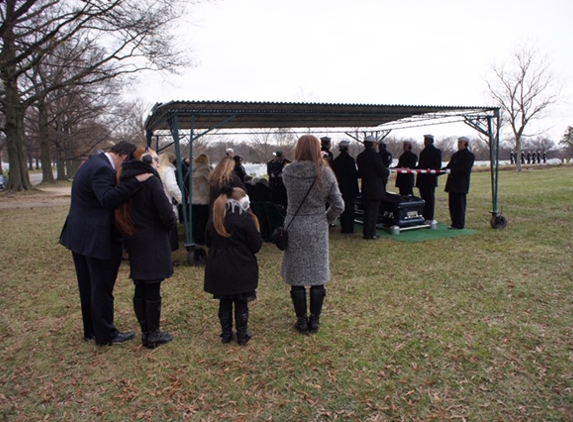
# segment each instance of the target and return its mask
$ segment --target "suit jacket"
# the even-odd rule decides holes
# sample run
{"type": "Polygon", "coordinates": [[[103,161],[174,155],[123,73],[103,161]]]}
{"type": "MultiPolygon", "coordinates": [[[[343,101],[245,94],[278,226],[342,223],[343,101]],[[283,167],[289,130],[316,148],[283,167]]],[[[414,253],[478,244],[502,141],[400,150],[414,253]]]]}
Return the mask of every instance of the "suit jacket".
{"type": "Polygon", "coordinates": [[[367,148],[358,155],[356,160],[362,182],[361,183],[362,198],[366,200],[379,200],[385,198],[385,178],[387,177],[388,171],[383,163],[382,156],[372,148],[367,148]]]}
{"type": "Polygon", "coordinates": [[[140,184],[135,177],[120,185],[116,185],[116,171],[105,154],[101,153],[90,158],[79,167],[72,184],[70,210],[60,236],[60,243],[67,248],[76,253],[98,259],[111,259],[112,242],[121,242],[121,237],[115,226],[114,210],[138,190],[140,184]]]}
{"type": "Polygon", "coordinates": [[[446,192],[459,193],[469,193],[471,171],[476,157],[466,147],[453,154],[450,161],[446,167],[452,171],[448,176],[445,189],[446,192]]]}
{"type": "MultiPolygon", "coordinates": [[[[441,169],[442,161],[442,152],[432,144],[427,146],[421,151],[417,168],[420,169],[433,169],[437,170],[441,169]]],[[[421,188],[435,187],[438,186],[438,175],[422,174],[418,174],[416,181],[416,187],[421,188]]]]}
{"type": "Polygon", "coordinates": [[[354,159],[349,155],[347,151],[342,151],[333,161],[331,165],[334,171],[338,181],[339,188],[343,196],[354,198],[359,194],[358,179],[359,174],[354,159]]]}
{"type": "MultiPolygon", "coordinates": [[[[406,168],[415,169],[417,162],[417,155],[411,151],[406,151],[400,155],[398,163],[396,168],[406,168]]],[[[398,173],[396,177],[395,187],[414,187],[415,179],[413,174],[398,173]]]]}

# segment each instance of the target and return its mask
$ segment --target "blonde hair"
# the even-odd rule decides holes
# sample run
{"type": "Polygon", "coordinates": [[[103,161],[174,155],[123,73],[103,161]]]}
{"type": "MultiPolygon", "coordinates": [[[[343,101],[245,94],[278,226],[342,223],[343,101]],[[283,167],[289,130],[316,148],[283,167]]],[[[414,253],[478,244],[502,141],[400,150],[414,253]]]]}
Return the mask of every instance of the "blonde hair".
{"type": "MultiPolygon", "coordinates": [[[[212,214],[213,222],[216,232],[220,235],[227,238],[231,236],[231,233],[228,233],[224,225],[224,221],[227,209],[227,200],[232,199],[239,201],[247,195],[243,189],[237,187],[225,189],[215,201],[213,205],[213,212],[212,214]]],[[[256,216],[249,207],[248,212],[254,221],[257,229],[260,233],[260,224],[256,216]]]]}
{"type": "Polygon", "coordinates": [[[295,161],[309,161],[313,163],[315,168],[315,172],[318,184],[322,186],[322,170],[324,167],[324,162],[321,153],[321,145],[319,139],[312,135],[303,135],[298,140],[295,149],[295,161]]]}
{"type": "Polygon", "coordinates": [[[214,170],[210,174],[208,182],[210,186],[216,189],[219,189],[228,184],[232,181],[234,172],[235,163],[234,159],[229,157],[225,157],[218,163],[214,170]]]}
{"type": "Polygon", "coordinates": [[[162,168],[169,167],[173,167],[174,169],[173,161],[177,160],[176,159],[176,155],[171,152],[165,152],[159,155],[159,167],[162,168]]]}
{"type": "Polygon", "coordinates": [[[194,159],[194,163],[197,165],[203,165],[201,166],[209,165],[209,158],[207,154],[203,153],[202,153],[194,159]]]}
{"type": "MultiPolygon", "coordinates": [[[[117,228],[127,237],[132,237],[135,233],[135,226],[133,222],[131,210],[131,200],[128,200],[117,207],[115,211],[115,220],[117,228]]],[[[143,161],[144,157],[151,157],[152,160],[158,157],[156,152],[152,149],[143,147],[138,147],[133,154],[133,159],[143,161]]],[[[117,171],[117,184],[119,185],[121,182],[122,167],[117,171]]]]}

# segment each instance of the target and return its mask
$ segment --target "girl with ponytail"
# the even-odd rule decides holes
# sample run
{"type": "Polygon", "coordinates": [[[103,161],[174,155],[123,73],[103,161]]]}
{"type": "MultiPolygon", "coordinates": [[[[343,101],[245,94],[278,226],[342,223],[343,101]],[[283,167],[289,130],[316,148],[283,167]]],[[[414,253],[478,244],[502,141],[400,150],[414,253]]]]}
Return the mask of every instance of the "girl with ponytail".
{"type": "Polygon", "coordinates": [[[257,218],[251,210],[249,197],[243,189],[226,185],[221,188],[220,193],[214,202],[212,214],[207,224],[205,240],[209,249],[205,269],[204,290],[220,301],[218,316],[222,330],[221,337],[223,343],[229,343],[233,338],[233,304],[238,344],[245,345],[251,337],[248,327],[248,302],[256,299],[256,289],[258,285],[258,264],[255,254],[261,249],[263,241],[260,234],[260,226],[257,218]]]}

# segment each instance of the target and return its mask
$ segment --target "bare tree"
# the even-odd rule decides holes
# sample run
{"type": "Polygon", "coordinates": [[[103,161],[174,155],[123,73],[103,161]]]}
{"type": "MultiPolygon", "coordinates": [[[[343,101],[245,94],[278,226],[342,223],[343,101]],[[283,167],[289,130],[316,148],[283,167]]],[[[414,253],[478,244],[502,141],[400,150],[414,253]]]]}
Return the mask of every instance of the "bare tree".
{"type": "MultiPolygon", "coordinates": [[[[500,66],[492,65],[493,75],[491,79],[486,80],[488,90],[492,98],[502,110],[502,118],[505,123],[510,126],[515,140],[517,156],[521,154],[521,139],[526,135],[525,130],[530,121],[543,118],[548,108],[556,103],[560,92],[560,86],[551,72],[547,57],[541,55],[534,49],[526,47],[518,47],[514,52],[509,63],[500,66]]],[[[521,171],[521,162],[517,160],[517,171],[521,171]]]]}
{"type": "Polygon", "coordinates": [[[24,116],[28,108],[49,91],[72,85],[89,75],[100,72],[99,80],[115,78],[119,75],[133,74],[145,70],[175,70],[184,63],[182,53],[175,48],[168,25],[181,15],[176,2],[167,0],[96,0],[81,2],[70,0],[8,0],[0,2],[0,75],[2,83],[0,87],[0,106],[6,122],[1,129],[5,133],[11,173],[8,189],[19,191],[31,188],[26,163],[24,116]],[[68,63],[69,72],[63,80],[40,91],[28,90],[22,84],[22,76],[54,54],[58,46],[73,41],[86,48],[97,46],[99,53],[90,64],[80,61],[68,63]]]}
{"type": "Polygon", "coordinates": [[[560,144],[565,145],[565,146],[569,153],[573,152],[573,126],[568,126],[568,127],[559,143],[560,144]]]}

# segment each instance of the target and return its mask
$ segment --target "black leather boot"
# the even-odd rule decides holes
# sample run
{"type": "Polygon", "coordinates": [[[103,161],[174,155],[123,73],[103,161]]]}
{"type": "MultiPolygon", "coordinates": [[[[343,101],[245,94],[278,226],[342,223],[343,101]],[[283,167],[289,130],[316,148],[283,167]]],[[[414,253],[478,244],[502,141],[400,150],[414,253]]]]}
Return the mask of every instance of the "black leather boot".
{"type": "Polygon", "coordinates": [[[145,300],[143,299],[134,298],[133,301],[134,307],[134,311],[137,319],[140,325],[142,333],[142,343],[144,346],[147,341],[148,330],[146,316],[146,309],[145,300]]]}
{"type": "Polygon", "coordinates": [[[248,323],[249,315],[248,306],[246,301],[235,301],[235,321],[237,333],[237,340],[238,344],[243,346],[246,345],[252,336],[251,332],[248,329],[248,323]]]}
{"type": "Polygon", "coordinates": [[[291,290],[291,297],[293,302],[295,313],[297,317],[297,321],[293,327],[300,333],[304,335],[308,335],[309,331],[307,315],[306,290],[304,287],[301,289],[295,289],[291,290]]]}
{"type": "Polygon", "coordinates": [[[320,323],[320,317],[324,299],[326,295],[326,289],[322,286],[315,286],[310,289],[310,310],[309,331],[314,334],[318,332],[320,323]]]}
{"type": "Polygon", "coordinates": [[[224,299],[220,299],[219,310],[218,316],[220,321],[222,332],[220,335],[222,343],[230,343],[234,336],[232,328],[233,328],[232,313],[232,300],[224,299]]]}
{"type": "Polygon", "coordinates": [[[158,301],[146,301],[146,312],[148,332],[147,340],[144,344],[145,347],[150,348],[155,348],[161,345],[169,342],[174,339],[170,333],[160,331],[161,302],[161,300],[158,301]]]}

